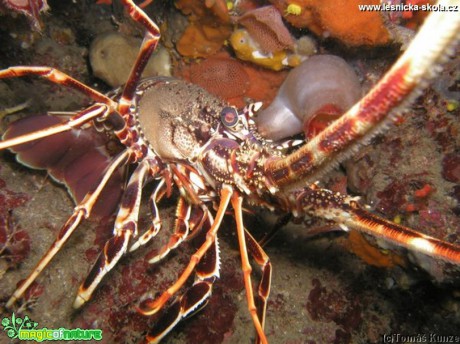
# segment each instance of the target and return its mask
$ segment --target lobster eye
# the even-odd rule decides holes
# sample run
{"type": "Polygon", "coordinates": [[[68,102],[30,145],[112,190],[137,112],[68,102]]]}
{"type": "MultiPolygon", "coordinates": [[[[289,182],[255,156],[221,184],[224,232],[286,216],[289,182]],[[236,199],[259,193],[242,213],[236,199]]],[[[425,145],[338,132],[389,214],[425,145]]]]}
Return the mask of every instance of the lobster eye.
{"type": "Polygon", "coordinates": [[[239,119],[238,114],[236,109],[232,107],[226,107],[222,109],[221,114],[221,120],[224,125],[229,128],[231,128],[235,127],[238,123],[239,119]]]}

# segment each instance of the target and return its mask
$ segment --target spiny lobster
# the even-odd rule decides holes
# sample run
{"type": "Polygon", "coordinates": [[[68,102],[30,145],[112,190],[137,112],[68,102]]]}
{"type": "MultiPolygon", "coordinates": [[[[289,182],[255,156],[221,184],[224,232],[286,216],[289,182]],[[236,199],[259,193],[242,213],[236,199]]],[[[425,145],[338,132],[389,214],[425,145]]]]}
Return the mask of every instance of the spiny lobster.
{"type": "MultiPolygon", "coordinates": [[[[325,171],[348,157],[361,144],[389,125],[389,121],[411,103],[426,83],[436,75],[437,67],[445,58],[458,40],[460,17],[454,13],[442,12],[431,14],[411,45],[387,74],[366,96],[338,120],[300,148],[289,154],[279,150],[275,144],[259,135],[253,119],[260,104],[251,104],[241,111],[228,106],[199,88],[175,79],[160,78],[139,80],[148,58],[155,49],[160,39],[159,27],[132,1],[124,0],[124,4],[132,18],[145,27],[147,31],[138,57],[126,85],[109,97],[50,67],[12,67],[0,72],[0,79],[32,75],[41,76],[55,83],[76,89],[92,98],[96,102],[65,121],[27,133],[15,132],[14,125],[6,132],[0,148],[21,151],[30,142],[66,132],[89,127],[110,128],[125,149],[108,163],[102,177],[88,193],[82,196],[73,213],[60,231],[59,236],[31,274],[6,303],[9,308],[22,295],[83,220],[91,215],[98,199],[122,166],[135,165],[134,171],[129,178],[115,222],[114,233],[79,290],[74,306],[78,308],[88,301],[102,279],[128,250],[133,250],[151,240],[161,229],[161,220],[157,204],[162,198],[171,196],[174,187],[180,192],[176,214],[175,229],[170,241],[150,262],[159,261],[189,236],[203,233],[205,237],[186,268],[174,284],[156,299],[142,301],[138,310],[145,315],[152,315],[163,309],[195,271],[195,283],[169,306],[165,315],[151,330],[147,336],[149,342],[158,342],[182,319],[190,315],[206,301],[219,274],[219,256],[217,233],[231,204],[236,224],[249,310],[260,342],[268,342],[263,329],[272,270],[268,256],[243,224],[243,200],[247,204],[292,213],[295,217],[318,216],[337,223],[347,230],[356,230],[383,238],[393,243],[454,264],[460,264],[460,247],[428,236],[368,213],[356,198],[335,193],[317,186],[314,182],[325,171]],[[138,237],[138,217],[144,185],[153,180],[157,182],[149,201],[152,218],[151,228],[138,237]],[[248,254],[261,266],[262,275],[256,299],[251,282],[251,267],[248,254]],[[427,50],[426,41],[435,42],[435,46],[427,50]]],[[[443,1],[440,6],[454,6],[456,1],[443,1]]]]}

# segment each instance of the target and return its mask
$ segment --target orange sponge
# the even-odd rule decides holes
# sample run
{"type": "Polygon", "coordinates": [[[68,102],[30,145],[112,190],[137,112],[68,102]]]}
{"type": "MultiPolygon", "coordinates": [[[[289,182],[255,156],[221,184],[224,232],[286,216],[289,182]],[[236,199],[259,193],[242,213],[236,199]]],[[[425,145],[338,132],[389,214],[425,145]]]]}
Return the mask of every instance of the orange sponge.
{"type": "Polygon", "coordinates": [[[184,14],[188,16],[190,24],[186,29],[182,36],[177,43],[176,47],[179,53],[183,56],[195,58],[200,57],[206,57],[214,54],[219,50],[230,35],[232,31],[232,27],[225,0],[208,0],[204,1],[180,0],[175,3],[177,8],[181,10],[184,14]]]}
{"type": "Polygon", "coordinates": [[[213,56],[194,63],[188,64],[182,63],[175,67],[174,75],[199,85],[211,93],[240,108],[247,104],[250,101],[261,101],[267,104],[274,98],[279,87],[287,75],[287,71],[276,72],[255,66],[251,64],[235,59],[225,52],[221,52],[213,56]]]}
{"type": "Polygon", "coordinates": [[[211,57],[200,63],[192,64],[190,68],[190,81],[195,84],[199,85],[206,89],[211,93],[216,95],[224,99],[229,99],[242,96],[246,93],[249,88],[249,79],[248,75],[242,66],[236,60],[229,58],[211,57]]]}
{"type": "Polygon", "coordinates": [[[294,26],[300,28],[308,28],[316,34],[323,37],[332,37],[340,40],[346,44],[351,46],[370,45],[382,45],[390,43],[390,35],[384,24],[383,20],[379,13],[375,11],[360,11],[358,5],[376,5],[380,4],[380,0],[270,0],[273,4],[280,12],[284,14],[284,18],[294,26]],[[295,14],[291,9],[293,5],[296,9],[295,14]]]}
{"type": "Polygon", "coordinates": [[[348,239],[348,243],[349,247],[353,252],[367,263],[374,266],[381,267],[394,267],[395,265],[404,266],[406,265],[403,257],[390,253],[386,254],[379,249],[372,245],[367,241],[363,235],[358,232],[354,231],[350,231],[348,239]]]}

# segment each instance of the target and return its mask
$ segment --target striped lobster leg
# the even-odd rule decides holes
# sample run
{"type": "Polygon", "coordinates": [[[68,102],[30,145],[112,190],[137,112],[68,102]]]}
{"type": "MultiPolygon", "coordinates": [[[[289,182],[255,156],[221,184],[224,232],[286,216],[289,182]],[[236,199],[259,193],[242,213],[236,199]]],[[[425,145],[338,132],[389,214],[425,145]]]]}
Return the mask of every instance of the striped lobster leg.
{"type": "MultiPolygon", "coordinates": [[[[154,325],[149,331],[146,337],[146,342],[151,343],[157,343],[172,330],[178,322],[193,315],[206,305],[211,294],[213,284],[219,276],[220,262],[218,241],[216,236],[208,248],[195,267],[195,281],[188,289],[171,304],[161,310],[161,315],[154,325]]],[[[205,243],[207,241],[206,234],[212,226],[214,221],[211,214],[206,210],[202,215],[202,232],[205,243]]],[[[148,315],[152,314],[149,300],[145,300],[139,305],[138,310],[141,314],[148,315]]]]}
{"type": "Polygon", "coordinates": [[[122,199],[121,205],[116,218],[114,228],[113,237],[107,241],[101,253],[87,277],[80,287],[76,298],[74,302],[74,308],[79,308],[90,299],[92,294],[104,276],[116,265],[119,260],[127,251],[130,239],[137,236],[138,218],[143,186],[148,177],[148,173],[151,168],[149,161],[145,161],[140,163],[130,178],[125,192],[122,199]]]}
{"type": "Polygon", "coordinates": [[[73,232],[79,225],[83,218],[88,218],[100,194],[117,168],[128,160],[129,152],[127,149],[117,157],[109,166],[102,179],[99,183],[95,190],[88,192],[84,198],[75,208],[73,213],[60,230],[58,236],[30,274],[21,285],[13,294],[5,306],[9,308],[19,299],[34,281],[69,238],[73,232]]]}

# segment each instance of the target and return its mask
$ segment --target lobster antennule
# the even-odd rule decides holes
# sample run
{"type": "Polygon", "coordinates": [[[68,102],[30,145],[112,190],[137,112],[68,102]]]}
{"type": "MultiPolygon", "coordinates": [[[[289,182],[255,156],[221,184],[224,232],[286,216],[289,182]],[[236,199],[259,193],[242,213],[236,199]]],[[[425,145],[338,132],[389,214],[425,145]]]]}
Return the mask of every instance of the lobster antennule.
{"type": "MultiPolygon", "coordinates": [[[[206,305],[211,294],[213,285],[215,281],[219,276],[220,262],[220,256],[217,236],[214,241],[196,266],[196,278],[192,286],[185,291],[169,308],[162,312],[161,317],[149,331],[146,337],[147,343],[157,343],[182,319],[192,316],[206,305]]],[[[211,227],[213,222],[212,216],[207,209],[202,216],[204,218],[202,231],[200,231],[202,235],[201,239],[206,241],[206,235],[211,227]]],[[[140,303],[138,310],[141,314],[147,314],[151,311],[148,300],[140,303]]]]}
{"type": "Polygon", "coordinates": [[[166,303],[183,285],[189,277],[201,259],[213,244],[215,240],[219,227],[220,227],[232,195],[234,191],[232,187],[224,184],[221,190],[221,198],[218,210],[210,228],[208,230],[206,236],[206,240],[194,254],[190,262],[175,283],[164,292],[163,292],[161,296],[155,300],[144,303],[145,307],[141,310],[143,314],[150,315],[157,313],[166,303]]]}

